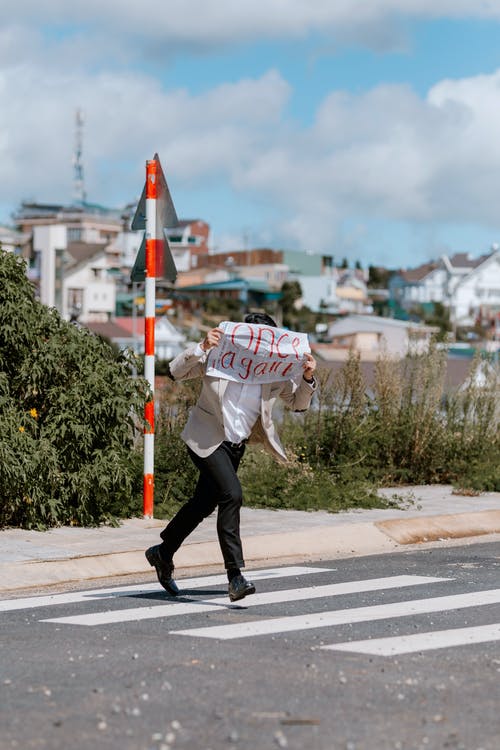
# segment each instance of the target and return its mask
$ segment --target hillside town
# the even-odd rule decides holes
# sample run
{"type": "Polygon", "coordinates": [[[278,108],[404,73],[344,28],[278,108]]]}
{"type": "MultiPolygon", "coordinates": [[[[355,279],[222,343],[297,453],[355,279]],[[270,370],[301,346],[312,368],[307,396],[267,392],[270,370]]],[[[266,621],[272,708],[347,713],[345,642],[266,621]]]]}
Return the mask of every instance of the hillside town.
{"type": "MultiPolygon", "coordinates": [[[[500,346],[500,250],[496,244],[485,254],[453,253],[413,268],[384,268],[372,266],[368,257],[357,260],[352,268],[346,259],[308,249],[235,248],[230,252],[216,252],[211,248],[209,223],[201,218],[180,220],[178,226],[168,231],[168,242],[178,273],[175,284],[157,279],[156,359],[169,360],[182,350],[188,340],[196,339],[208,323],[239,316],[247,310],[267,309],[281,324],[307,332],[318,355],[325,360],[343,360],[351,348],[359,351],[363,360],[374,360],[382,350],[403,357],[411,346],[424,351],[432,337],[438,333],[453,353],[496,352],[500,346]]],[[[79,323],[120,346],[143,352],[144,324],[143,283],[131,280],[131,271],[141,243],[141,233],[130,229],[136,206],[131,204],[120,211],[79,200],[72,205],[23,202],[14,215],[11,227],[0,226],[0,247],[24,258],[39,301],[58,310],[65,319],[79,323]]]]}

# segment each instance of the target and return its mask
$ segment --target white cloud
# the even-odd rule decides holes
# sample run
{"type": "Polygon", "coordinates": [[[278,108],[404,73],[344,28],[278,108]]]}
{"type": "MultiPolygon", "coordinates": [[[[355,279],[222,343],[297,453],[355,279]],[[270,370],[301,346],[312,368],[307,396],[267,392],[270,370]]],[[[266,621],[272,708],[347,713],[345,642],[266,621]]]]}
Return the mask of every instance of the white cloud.
{"type": "Polygon", "coordinates": [[[106,203],[126,202],[140,190],[144,160],[157,150],[178,180],[188,183],[192,180],[212,180],[221,174],[227,179],[238,165],[252,160],[254,152],[266,138],[268,129],[277,125],[290,93],[289,85],[273,70],[258,79],[222,85],[195,97],[184,90],[164,90],[154,78],[139,74],[101,73],[94,76],[79,71],[61,72],[20,63],[0,73],[0,110],[4,114],[0,123],[0,200],[5,203],[22,197],[37,196],[39,200],[66,200],[71,186],[71,161],[73,146],[73,120],[76,107],[82,107],[85,115],[84,150],[88,194],[106,203]],[[127,180],[116,180],[117,173],[123,176],[123,162],[132,172],[127,180]],[[138,180],[137,188],[132,186],[134,178],[138,180]]]}
{"type": "Polygon", "coordinates": [[[423,100],[405,86],[382,86],[362,95],[332,94],[321,104],[314,127],[308,131],[268,144],[264,151],[256,155],[249,169],[239,175],[239,187],[268,193],[284,215],[282,226],[286,237],[302,242],[313,237],[320,247],[327,247],[339,229],[343,218],[360,216],[396,221],[418,222],[486,222],[493,226],[498,225],[498,175],[500,171],[500,140],[497,135],[500,118],[500,71],[493,75],[439,83],[423,100]]]}
{"type": "Polygon", "coordinates": [[[360,216],[420,222],[443,220],[497,221],[497,183],[500,170],[500,140],[498,136],[500,74],[438,83],[423,100],[406,86],[382,86],[360,95],[333,92],[322,103],[311,128],[291,129],[283,116],[291,89],[275,70],[257,79],[222,85],[195,97],[184,90],[165,91],[155,79],[137,74],[110,73],[93,76],[75,72],[53,74],[27,65],[19,65],[0,75],[0,110],[4,113],[0,127],[0,198],[5,204],[14,199],[67,200],[71,185],[71,162],[74,112],[77,105],[85,110],[85,160],[88,195],[107,204],[124,204],[140,191],[144,160],[158,150],[174,183],[186,186],[225,182],[240,194],[274,205],[274,218],[284,239],[299,243],[313,238],[320,248],[328,244],[344,217],[360,216]]]}
{"type": "Polygon", "coordinates": [[[312,237],[319,247],[327,245],[345,217],[364,216],[399,221],[497,221],[497,183],[500,170],[500,140],[497,135],[500,118],[500,73],[457,81],[442,81],[422,100],[407,86],[381,86],[361,95],[332,92],[321,104],[311,127],[292,129],[284,116],[291,88],[275,70],[258,79],[222,85],[196,96],[184,90],[165,91],[155,79],[142,74],[102,73],[93,76],[80,71],[56,72],[21,63],[0,74],[0,200],[5,204],[29,197],[41,200],[67,200],[71,189],[74,110],[81,105],[86,117],[84,150],[88,195],[107,204],[124,204],[141,190],[144,161],[157,149],[174,183],[184,187],[225,183],[250,200],[258,199],[274,209],[275,228],[285,239],[299,243],[312,237]]]}
{"type": "Polygon", "coordinates": [[[308,0],[241,0],[236,4],[231,0],[145,0],[139,3],[134,0],[77,0],[69,4],[64,0],[46,0],[42,6],[35,0],[19,0],[9,8],[8,18],[13,20],[46,19],[50,22],[60,23],[92,21],[103,17],[115,20],[113,28],[120,26],[153,30],[159,27],[168,27],[171,35],[200,34],[203,27],[208,35],[213,33],[216,28],[221,35],[221,28],[227,28],[229,33],[246,28],[261,34],[265,26],[273,32],[277,29],[298,30],[305,28],[323,28],[324,24],[366,22],[391,14],[428,18],[443,17],[498,17],[500,13],[500,0],[375,0],[363,1],[353,4],[351,0],[317,0],[313,3],[308,0]]]}
{"type": "Polygon", "coordinates": [[[500,0],[372,0],[361,2],[346,0],[240,0],[143,0],[74,0],[70,3],[65,0],[47,0],[42,5],[36,0],[19,0],[8,10],[9,23],[16,23],[35,28],[50,24],[63,31],[71,30],[72,25],[84,25],[88,40],[96,34],[100,43],[93,42],[94,52],[108,39],[122,35],[124,44],[123,53],[133,54],[133,44],[145,46],[162,43],[166,57],[170,54],[169,45],[175,49],[187,45],[193,53],[197,47],[202,50],[259,39],[299,39],[313,33],[332,34],[341,41],[345,34],[351,40],[356,38],[368,46],[378,47],[383,39],[388,47],[402,34],[396,23],[405,19],[462,18],[500,19],[500,0]]]}
{"type": "Polygon", "coordinates": [[[325,249],[340,235],[344,219],[373,218],[403,222],[468,221],[498,223],[497,176],[500,171],[500,142],[497,123],[500,119],[500,73],[438,82],[423,99],[406,85],[384,85],[360,94],[332,91],[322,102],[310,127],[300,127],[287,119],[287,106],[294,92],[278,71],[272,70],[257,78],[223,83],[196,95],[185,89],[167,89],[150,73],[129,71],[124,65],[136,40],[164,45],[166,55],[177,44],[210,45],[266,36],[295,37],[316,31],[341,33],[375,27],[386,18],[449,16],[500,17],[500,3],[474,0],[374,0],[368,3],[273,0],[238,3],[238,14],[233,0],[125,3],[121,0],[74,2],[48,0],[43,6],[20,0],[9,15],[13,23],[0,30],[0,202],[14,207],[22,198],[67,201],[71,191],[74,111],[81,106],[85,112],[84,161],[88,198],[110,205],[125,204],[141,191],[145,159],[158,150],[172,187],[223,185],[251,201],[266,204],[268,223],[252,229],[256,239],[325,249]],[[37,24],[64,19],[64,24],[89,23],[68,36],[67,28],[48,37],[37,24]]]}

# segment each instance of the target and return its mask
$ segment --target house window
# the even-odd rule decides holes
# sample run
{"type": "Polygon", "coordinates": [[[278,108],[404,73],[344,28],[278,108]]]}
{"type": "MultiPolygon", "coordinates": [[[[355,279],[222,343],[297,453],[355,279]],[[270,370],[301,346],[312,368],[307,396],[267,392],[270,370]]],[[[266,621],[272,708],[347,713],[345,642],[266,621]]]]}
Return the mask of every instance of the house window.
{"type": "Polygon", "coordinates": [[[83,236],[82,233],[82,229],[79,227],[69,227],[67,230],[67,237],[69,242],[76,242],[81,241],[83,236]]]}
{"type": "Polygon", "coordinates": [[[78,311],[82,310],[83,306],[83,289],[73,288],[69,288],[67,292],[67,306],[70,311],[78,311]]]}

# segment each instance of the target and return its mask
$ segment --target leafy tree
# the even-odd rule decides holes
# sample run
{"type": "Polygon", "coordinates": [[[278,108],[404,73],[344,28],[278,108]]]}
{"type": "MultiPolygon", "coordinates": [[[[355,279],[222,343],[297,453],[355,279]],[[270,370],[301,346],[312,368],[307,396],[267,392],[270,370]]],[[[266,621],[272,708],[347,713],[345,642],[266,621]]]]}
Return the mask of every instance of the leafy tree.
{"type": "Polygon", "coordinates": [[[302,289],[300,283],[297,281],[287,281],[282,284],[281,291],[281,297],[280,304],[282,309],[283,319],[283,324],[290,328],[294,328],[294,323],[296,322],[298,312],[296,307],[296,303],[302,296],[302,289]]]}
{"type": "Polygon", "coordinates": [[[141,492],[141,462],[139,452],[134,451],[134,443],[148,389],[146,381],[131,377],[132,355],[117,353],[100,338],[62,319],[58,313],[35,300],[32,287],[26,276],[25,265],[15,255],[0,250],[0,526],[44,527],[63,523],[92,525],[127,513],[141,492]]]}
{"type": "Polygon", "coordinates": [[[368,280],[368,287],[373,288],[388,288],[389,279],[393,273],[391,270],[381,267],[369,265],[368,270],[369,275],[368,280]]]}
{"type": "Polygon", "coordinates": [[[300,283],[296,281],[287,281],[282,284],[281,291],[281,305],[284,314],[290,314],[295,308],[295,304],[302,296],[302,289],[300,283]]]}
{"type": "Polygon", "coordinates": [[[222,297],[214,294],[203,301],[203,307],[206,313],[210,315],[219,315],[232,320],[241,318],[242,314],[242,304],[240,300],[229,297],[222,297]]]}

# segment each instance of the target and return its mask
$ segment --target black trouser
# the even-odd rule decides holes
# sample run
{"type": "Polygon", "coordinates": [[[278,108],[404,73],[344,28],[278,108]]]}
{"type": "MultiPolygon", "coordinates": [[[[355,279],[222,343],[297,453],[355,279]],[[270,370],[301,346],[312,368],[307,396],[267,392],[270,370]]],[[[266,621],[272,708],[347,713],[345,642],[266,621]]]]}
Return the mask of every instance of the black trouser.
{"type": "Polygon", "coordinates": [[[236,473],[245,450],[245,443],[235,445],[224,441],[212,454],[205,458],[200,457],[188,448],[190,456],[200,473],[193,497],[184,504],[160,535],[163,540],[161,547],[162,556],[171,559],[188,535],[207,517],[218,507],[217,524],[218,537],[226,569],[244,567],[242,547],[240,536],[240,510],[242,503],[242,488],[236,473]]]}

